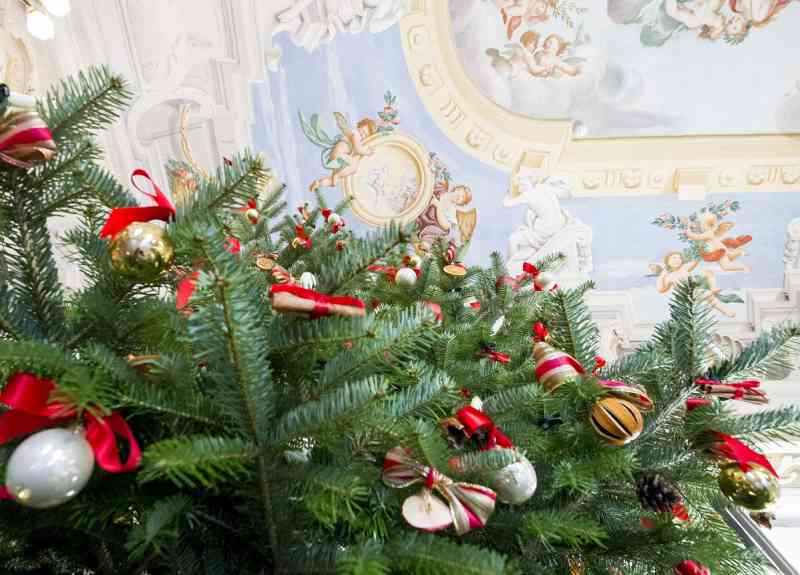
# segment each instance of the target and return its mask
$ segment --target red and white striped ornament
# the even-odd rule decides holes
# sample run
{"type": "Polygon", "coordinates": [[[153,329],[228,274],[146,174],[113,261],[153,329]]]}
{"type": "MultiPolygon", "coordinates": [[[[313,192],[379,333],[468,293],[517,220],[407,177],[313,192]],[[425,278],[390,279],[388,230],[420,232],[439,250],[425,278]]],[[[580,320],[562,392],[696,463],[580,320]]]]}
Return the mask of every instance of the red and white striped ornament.
{"type": "Polygon", "coordinates": [[[538,381],[548,392],[552,392],[563,384],[582,375],[584,371],[580,363],[568,354],[555,348],[545,341],[549,334],[543,324],[537,323],[534,328],[536,340],[533,347],[534,358],[536,363],[536,377],[538,381]]]}

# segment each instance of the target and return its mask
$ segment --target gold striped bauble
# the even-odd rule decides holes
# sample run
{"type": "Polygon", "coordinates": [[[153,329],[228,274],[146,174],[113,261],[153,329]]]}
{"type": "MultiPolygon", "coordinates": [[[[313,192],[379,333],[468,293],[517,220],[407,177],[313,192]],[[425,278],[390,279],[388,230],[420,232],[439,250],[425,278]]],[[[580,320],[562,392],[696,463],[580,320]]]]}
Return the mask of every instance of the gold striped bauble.
{"type": "Polygon", "coordinates": [[[536,377],[538,381],[548,392],[552,392],[563,384],[570,380],[577,378],[582,372],[580,365],[572,356],[555,348],[546,342],[538,341],[533,346],[534,357],[536,364],[536,377]]]}
{"type": "Polygon", "coordinates": [[[605,442],[619,446],[627,444],[637,438],[643,429],[643,417],[639,409],[633,404],[625,400],[613,397],[606,397],[594,405],[590,414],[590,421],[595,431],[605,442]]]}

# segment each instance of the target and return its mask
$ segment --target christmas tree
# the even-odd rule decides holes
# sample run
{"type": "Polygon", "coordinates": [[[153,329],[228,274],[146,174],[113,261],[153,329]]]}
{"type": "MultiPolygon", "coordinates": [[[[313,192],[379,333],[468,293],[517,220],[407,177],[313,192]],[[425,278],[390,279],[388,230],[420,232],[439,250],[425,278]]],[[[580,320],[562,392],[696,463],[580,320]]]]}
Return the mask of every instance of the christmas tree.
{"type": "Polygon", "coordinates": [[[359,239],[349,232],[340,205],[329,209],[324,198],[287,214],[280,187],[261,159],[248,153],[224,163],[213,176],[192,173],[193,188],[176,208],[143,171],[134,172],[134,185],[145,185],[154,205],[138,205],[131,194],[96,162],[102,155],[92,137],[115,120],[131,98],[122,78],[96,68],[53,89],[34,112],[5,111],[0,138],[0,375],[3,381],[0,437],[6,501],[0,503],[0,563],[4,573],[348,573],[694,574],[736,575],[764,572],[765,559],[743,545],[719,513],[736,505],[759,511],[777,498],[777,479],[768,461],[755,450],[759,443],[791,440],[800,434],[800,411],[787,407],[737,418],[730,406],[739,400],[766,402],[756,379],[791,365],[800,330],[788,324],[765,333],[735,358],[721,359],[712,352],[713,317],[702,286],[687,281],[675,290],[669,320],[658,326],[650,343],[610,365],[598,356],[598,332],[582,299],[592,284],[561,290],[551,274],[562,260],[558,254],[526,266],[523,275],[509,278],[498,254],[486,269],[464,267],[453,245],[440,244],[422,258],[413,253],[411,232],[395,225],[359,239]],[[71,213],[79,223],[62,238],[86,279],[79,291],[67,292],[59,283],[47,219],[71,213]]]}

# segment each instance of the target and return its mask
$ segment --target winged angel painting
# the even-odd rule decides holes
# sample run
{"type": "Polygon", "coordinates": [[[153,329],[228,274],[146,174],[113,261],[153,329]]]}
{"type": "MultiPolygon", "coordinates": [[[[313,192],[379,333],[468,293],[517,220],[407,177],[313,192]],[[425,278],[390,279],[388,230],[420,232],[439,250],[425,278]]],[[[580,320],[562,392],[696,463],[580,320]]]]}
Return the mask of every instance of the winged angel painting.
{"type": "Polygon", "coordinates": [[[752,236],[745,234],[730,238],[728,234],[734,226],[733,222],[719,220],[729,214],[738,210],[740,206],[738,202],[731,200],[717,203],[712,203],[687,217],[679,217],[669,214],[662,214],[653,220],[653,224],[667,230],[678,230],[678,236],[680,240],[689,244],[683,251],[671,251],[664,255],[663,264],[650,264],[651,275],[657,276],[656,285],[659,292],[668,293],[675,284],[690,277],[697,269],[698,273],[694,276],[702,296],[713,307],[725,315],[733,318],[736,313],[724,304],[731,303],[743,303],[737,294],[724,294],[718,286],[713,266],[717,266],[721,272],[746,273],[752,271],[749,266],[736,260],[747,254],[743,247],[752,241],[752,236]],[[706,264],[703,268],[698,270],[700,264],[706,264]]]}
{"type": "Polygon", "coordinates": [[[741,43],[753,29],[763,27],[770,23],[779,13],[798,0],[608,0],[608,15],[614,21],[621,24],[642,24],[641,43],[647,46],[660,46],[667,42],[673,35],[687,31],[693,32],[700,38],[713,41],[722,39],[731,45],[741,43]]]}

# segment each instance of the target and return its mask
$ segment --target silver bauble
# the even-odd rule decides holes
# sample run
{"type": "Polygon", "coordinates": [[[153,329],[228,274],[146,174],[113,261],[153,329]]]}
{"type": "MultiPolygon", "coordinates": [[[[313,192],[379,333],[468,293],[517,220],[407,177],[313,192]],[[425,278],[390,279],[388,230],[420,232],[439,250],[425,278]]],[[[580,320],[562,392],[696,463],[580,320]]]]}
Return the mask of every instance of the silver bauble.
{"type": "Polygon", "coordinates": [[[399,269],[396,273],[395,278],[395,283],[402,287],[411,287],[416,284],[417,278],[416,272],[412,269],[407,267],[404,267],[399,269]]]}
{"type": "Polygon", "coordinates": [[[525,457],[499,470],[492,479],[491,487],[497,494],[498,500],[513,505],[518,505],[524,503],[531,498],[537,487],[537,477],[533,465],[525,457]]]}
{"type": "Polygon", "coordinates": [[[94,466],[94,456],[92,448],[87,441],[83,430],[57,429],[49,429],[33,434],[18,445],[8,461],[6,468],[6,486],[11,496],[19,503],[25,506],[40,509],[49,508],[65,503],[77,495],[90,479],[94,466]]]}

